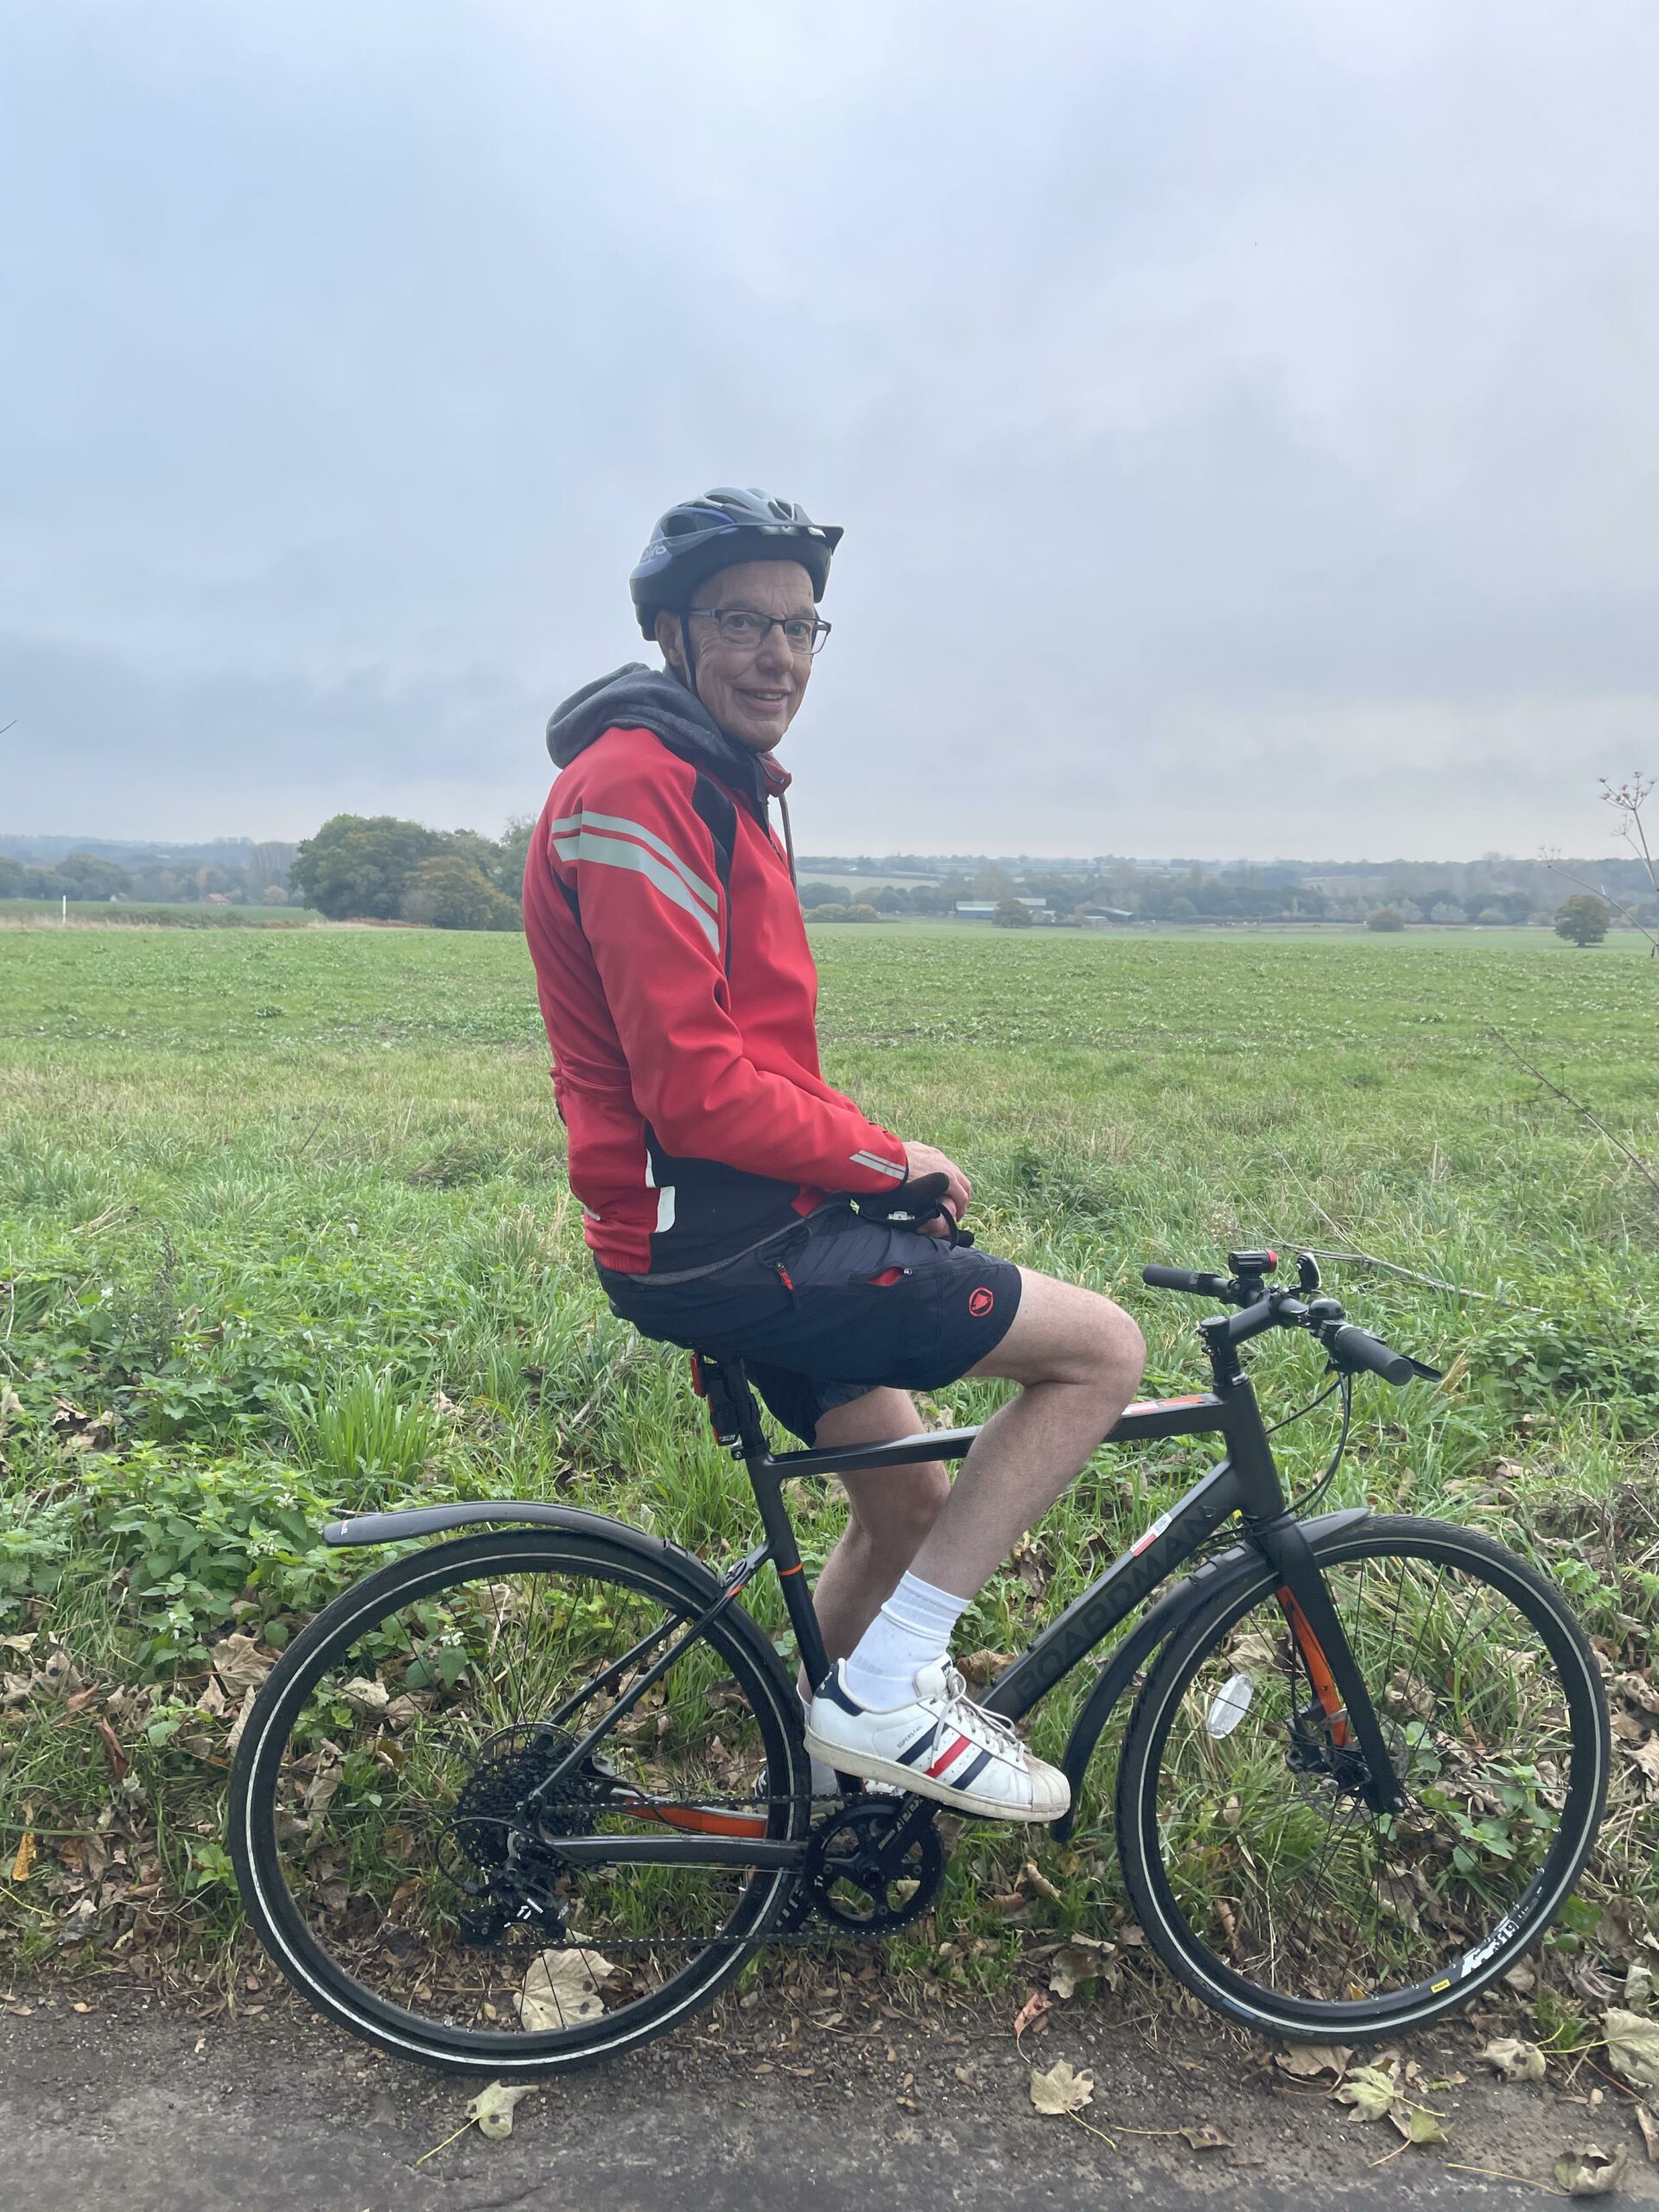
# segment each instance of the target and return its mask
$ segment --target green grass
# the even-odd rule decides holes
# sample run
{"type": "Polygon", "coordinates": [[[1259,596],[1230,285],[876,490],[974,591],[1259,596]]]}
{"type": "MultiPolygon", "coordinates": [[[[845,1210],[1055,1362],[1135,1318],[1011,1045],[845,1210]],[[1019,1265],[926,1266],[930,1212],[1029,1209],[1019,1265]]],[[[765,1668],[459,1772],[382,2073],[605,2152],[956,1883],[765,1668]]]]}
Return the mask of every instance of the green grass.
{"type": "MultiPolygon", "coordinates": [[[[0,1885],[0,1940],[24,1961],[210,1955],[234,1916],[220,1830],[226,1716],[201,1713],[212,1645],[234,1630],[276,1643],[367,1562],[322,1551],[314,1531],[330,1512],[419,1497],[561,1497],[648,1525],[721,1560],[753,1541],[747,1489],[703,1431],[677,1355],[643,1344],[608,1313],[582,1255],[526,954],[517,939],[423,931],[30,930],[0,935],[0,1669],[34,1686],[0,1717],[0,1872],[32,1824],[40,1853],[26,1879],[0,1885]]],[[[892,1128],[944,1145],[972,1174],[981,1240],[1022,1262],[1115,1290],[1147,1330],[1154,1386],[1200,1383],[1191,1306],[1139,1287],[1143,1261],[1213,1264],[1230,1243],[1279,1240],[1370,1254],[1488,1296],[1466,1300],[1359,1264],[1329,1271],[1356,1319],[1454,1372],[1448,1390],[1364,1389],[1340,1497],[1476,1520],[1562,1574],[1615,1670],[1644,1672],[1659,1612],[1659,1205],[1639,1174],[1504,1058],[1487,1033],[1497,1027],[1640,1154],[1659,1154],[1659,976],[1618,946],[1579,953],[1538,932],[1086,936],[907,925],[817,930],[826,1071],[892,1128]]],[[[905,1940],[900,1964],[996,1985],[1033,1940],[1107,1927],[1122,1904],[1092,1795],[1082,1844],[1038,1854],[1052,1899],[1020,1876],[1030,1842],[976,1830],[959,1853],[938,1926],[905,1940]]],[[[1174,1444],[1142,1455],[1104,1452],[1035,1534],[1023,1573],[998,1577],[966,1622],[968,1646],[1013,1651],[1203,1466],[1202,1452],[1174,1444]]],[[[1644,1916],[1659,1899],[1659,1821],[1624,1761],[1580,1958],[1618,1961],[1602,1901],[1644,1916]]],[[[1268,1407],[1287,1411],[1317,1379],[1312,1350],[1272,1339],[1253,1363],[1268,1407]]],[[[1287,1472],[1306,1478],[1329,1446],[1323,1413],[1283,1438],[1287,1472]]],[[[834,1501],[802,1495],[803,1549],[816,1564],[835,1537],[834,1501]]],[[[929,1412],[964,1421],[989,1411],[998,1386],[958,1385],[929,1412]]],[[[1058,1752],[1070,1708],[1059,1697],[1038,1719],[1038,1748],[1058,1752]]]]}

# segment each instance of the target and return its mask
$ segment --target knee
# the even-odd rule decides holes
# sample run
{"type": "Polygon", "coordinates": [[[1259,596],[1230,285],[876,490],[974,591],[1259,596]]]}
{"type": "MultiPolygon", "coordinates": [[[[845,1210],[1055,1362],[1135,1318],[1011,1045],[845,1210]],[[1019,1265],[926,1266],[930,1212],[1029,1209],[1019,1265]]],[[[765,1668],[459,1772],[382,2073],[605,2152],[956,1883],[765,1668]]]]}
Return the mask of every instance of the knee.
{"type": "Polygon", "coordinates": [[[885,1564],[898,1563],[900,1568],[906,1567],[933,1525],[950,1492],[950,1478],[943,1465],[936,1463],[906,1471],[906,1480],[893,1482],[877,1512],[870,1511],[868,1499],[852,1507],[852,1520],[873,1556],[885,1564]]]}
{"type": "Polygon", "coordinates": [[[1132,1392],[1140,1381],[1147,1363],[1147,1345],[1139,1326],[1130,1315],[1105,1297],[1092,1298],[1082,1342],[1074,1347],[1065,1379],[1084,1382],[1109,1393],[1132,1392]]]}

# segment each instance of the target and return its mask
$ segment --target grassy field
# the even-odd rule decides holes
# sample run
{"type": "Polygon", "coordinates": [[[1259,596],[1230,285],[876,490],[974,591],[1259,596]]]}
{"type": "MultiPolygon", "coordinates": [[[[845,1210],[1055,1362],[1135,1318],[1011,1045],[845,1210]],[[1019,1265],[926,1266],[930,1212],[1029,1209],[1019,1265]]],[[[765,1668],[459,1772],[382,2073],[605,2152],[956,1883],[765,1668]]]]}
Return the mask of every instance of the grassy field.
{"type": "MultiPolygon", "coordinates": [[[[313,1532],[334,1510],[447,1497],[562,1497],[653,1526],[719,1561],[753,1541],[748,1494],[703,1430],[678,1357],[644,1345],[608,1314],[582,1257],[525,952],[517,939],[423,931],[33,930],[0,939],[0,1941],[21,1967],[191,1961],[222,1972],[235,1906],[220,1828],[227,1726],[208,1656],[232,1632],[272,1649],[365,1561],[321,1551],[313,1532]]],[[[1659,1201],[1612,1147],[1504,1057],[1494,1027],[1648,1160],[1659,1155],[1659,976],[1621,947],[1580,953],[1538,937],[1104,938],[907,926],[817,931],[827,1071],[892,1128],[945,1146],[974,1175],[982,1241],[1022,1262],[1115,1290],[1147,1328],[1154,1387],[1200,1385],[1192,1306],[1139,1287],[1143,1261],[1214,1265],[1230,1243],[1274,1240],[1388,1261],[1327,1270],[1355,1318],[1452,1372],[1444,1390],[1364,1389],[1338,1497],[1478,1521],[1562,1576],[1626,1688],[1624,1745],[1602,1861],[1533,2005],[1544,2031],[1569,2037],[1659,1899],[1645,1687],[1659,1605],[1659,1201]]],[[[903,1939],[906,1971],[1001,1986],[1032,1946],[1122,1921],[1122,1891],[1090,1800],[1082,1841],[1064,1854],[979,1832],[962,1853],[938,1919],[903,1939]]],[[[1105,1452],[968,1618],[968,1648],[1012,1651],[1202,1468],[1203,1455],[1176,1444],[1137,1459],[1105,1452]]],[[[1254,1362],[1265,1403],[1287,1412],[1318,1379],[1312,1350],[1272,1339],[1254,1362]]],[[[1323,1412],[1283,1437],[1288,1471],[1313,1473],[1332,1436],[1323,1412]]],[[[831,1502],[800,1499],[804,1549],[821,1559],[837,1523],[831,1502]]],[[[997,1387],[960,1385],[929,1412],[959,1421],[989,1411],[997,1387]]],[[[1056,1752],[1069,1714],[1061,1698],[1039,1719],[1038,1748],[1056,1752]]]]}

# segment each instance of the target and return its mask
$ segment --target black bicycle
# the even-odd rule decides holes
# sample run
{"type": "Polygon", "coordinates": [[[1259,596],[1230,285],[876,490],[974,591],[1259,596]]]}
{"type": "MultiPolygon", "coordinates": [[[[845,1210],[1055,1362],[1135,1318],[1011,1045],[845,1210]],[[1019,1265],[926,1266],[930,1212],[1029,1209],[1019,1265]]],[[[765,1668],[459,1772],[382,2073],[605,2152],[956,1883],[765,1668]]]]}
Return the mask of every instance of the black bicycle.
{"type": "MultiPolygon", "coordinates": [[[[481,1530],[401,1556],[328,1605],[286,1649],[249,1714],[232,1777],[232,1847],[248,1916],[282,1969],[317,2009],[390,2052],[448,2068],[522,2079],[599,2059],[690,2018],[769,1942],[880,1936],[932,1908],[946,1862],[934,1803],[843,1781],[838,1798],[813,1801],[792,1670],[743,1606],[742,1593],[768,1562],[779,1575],[798,1653],[817,1680],[825,1653],[783,1493],[790,1479],[961,1459],[976,1432],[960,1428],[851,1451],[771,1452],[741,1364],[693,1362],[719,1440],[747,1469],[763,1538],[719,1575],[680,1548],[586,1510],[514,1500],[372,1515],[328,1527],[331,1544],[391,1545],[480,1522],[481,1530]]],[[[1229,1277],[1148,1267],[1143,1280],[1234,1309],[1200,1323],[1212,1388],[1128,1408],[1109,1440],[1117,1445],[1216,1432],[1226,1456],[999,1675],[984,1702],[1016,1724],[1160,1585],[1185,1572],[1110,1652],[1077,1713],[1063,1759],[1077,1808],[1112,1707],[1140,1682],[1116,1768],[1116,1830],[1130,1901],[1151,1945],[1180,1980],[1226,2017],[1266,2034],[1351,2043],[1397,2035],[1467,2002],[1533,1947],[1562,1907],[1594,1843],[1607,1783],[1610,1736],[1596,1662],[1559,1589],[1528,1563],[1477,1531],[1356,1508],[1306,1516],[1341,1460],[1356,1374],[1400,1382],[1434,1373],[1351,1324],[1302,1255],[1294,1287],[1272,1283],[1275,1255],[1233,1252],[1229,1277]],[[1239,1346],[1274,1328],[1309,1332],[1326,1353],[1343,1413],[1336,1451],[1314,1492],[1288,1503],[1239,1346]]]]}

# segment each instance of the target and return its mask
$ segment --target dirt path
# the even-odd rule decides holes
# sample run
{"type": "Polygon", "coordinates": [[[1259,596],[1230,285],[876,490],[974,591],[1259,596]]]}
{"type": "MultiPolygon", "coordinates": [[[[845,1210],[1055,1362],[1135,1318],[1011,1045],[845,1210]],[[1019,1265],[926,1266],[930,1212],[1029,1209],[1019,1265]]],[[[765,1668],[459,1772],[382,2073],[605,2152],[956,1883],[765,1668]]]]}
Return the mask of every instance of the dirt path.
{"type": "MultiPolygon", "coordinates": [[[[105,1985],[80,2013],[63,1993],[0,2016],[0,2198],[34,2212],[81,2212],[89,2202],[145,2212],[469,2212],[517,2205],[599,2211],[859,2212],[877,2201],[911,2212],[1036,2212],[1037,2207],[1118,2203],[1173,2212],[1213,2199],[1256,2210],[1536,2204],[1561,2149],[1585,2138],[1631,2151],[1625,2200],[1659,2202],[1659,2170],[1645,2166],[1635,2125],[1612,2093],[1595,2109],[1572,2101],[1569,2085],[1506,2088],[1477,2080],[1435,2094],[1450,2139],[1376,2164],[1397,2141],[1385,2123],[1354,2126],[1325,2094],[1278,2075],[1260,2053],[1204,2023],[1109,2023],[1069,2007],[1027,2050],[1045,2068],[1062,2057],[1094,2072],[1096,2094],[1085,2116],[1116,2139],[1116,2148],[1065,2118],[1039,2118],[1005,2023],[964,2012],[924,2022],[819,2013],[828,2027],[773,2004],[726,2004],[695,2031],[600,2070],[558,2081],[523,2101],[511,2139],[491,2145],[472,2131],[416,2164],[459,2126],[471,2085],[400,2066],[359,2047],[286,2000],[252,2018],[204,2018],[105,1985]],[[1219,2127],[1231,2147],[1198,2152],[1164,2129],[1219,2127]],[[1450,2159],[1518,2177],[1508,2183],[1455,2170],[1450,2159]]],[[[1412,2047],[1429,2074],[1464,2071],[1470,2045],[1458,2035],[1412,2047]]]]}

